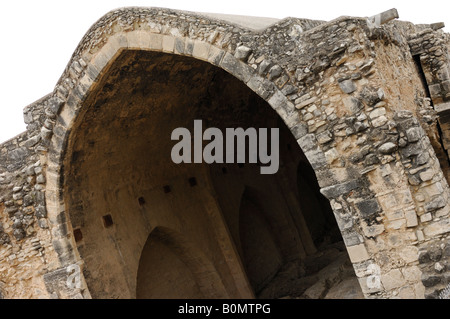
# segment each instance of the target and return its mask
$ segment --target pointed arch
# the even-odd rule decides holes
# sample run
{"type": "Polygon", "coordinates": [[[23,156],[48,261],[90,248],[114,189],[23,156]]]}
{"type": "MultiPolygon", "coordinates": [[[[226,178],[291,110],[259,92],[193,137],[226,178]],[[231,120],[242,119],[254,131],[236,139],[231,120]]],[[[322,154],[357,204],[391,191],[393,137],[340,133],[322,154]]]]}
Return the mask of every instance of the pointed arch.
{"type": "Polygon", "coordinates": [[[150,234],[142,251],[140,259],[137,277],[136,294],[136,298],[141,299],[157,299],[161,298],[165,299],[180,298],[196,299],[209,298],[228,298],[229,296],[214,266],[208,258],[197,248],[195,244],[178,232],[166,227],[156,227],[150,234]]]}

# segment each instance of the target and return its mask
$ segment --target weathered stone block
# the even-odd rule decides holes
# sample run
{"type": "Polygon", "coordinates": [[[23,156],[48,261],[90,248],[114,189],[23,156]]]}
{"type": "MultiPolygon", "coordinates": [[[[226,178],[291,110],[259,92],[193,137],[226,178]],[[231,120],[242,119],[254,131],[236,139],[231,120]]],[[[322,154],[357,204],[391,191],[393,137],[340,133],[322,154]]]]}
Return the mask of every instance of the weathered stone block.
{"type": "Polygon", "coordinates": [[[416,212],[414,211],[416,210],[410,210],[405,212],[406,223],[407,227],[414,227],[418,225],[418,221],[416,212]]]}
{"type": "Polygon", "coordinates": [[[311,98],[301,102],[300,103],[295,105],[296,108],[300,110],[301,109],[302,109],[307,106],[312,104],[313,103],[317,101],[317,98],[315,97],[313,97],[311,98]]]}
{"type": "Polygon", "coordinates": [[[320,169],[326,166],[327,164],[326,158],[324,154],[321,150],[317,149],[315,150],[310,150],[306,152],[305,151],[305,155],[313,168],[314,169],[320,169]]]}
{"type": "MultiPolygon", "coordinates": [[[[175,41],[175,37],[167,35],[163,35],[162,40],[162,50],[163,52],[172,53],[174,52],[175,41]]],[[[150,37],[149,41],[151,39],[150,37]]]]}
{"type": "Polygon", "coordinates": [[[450,232],[450,221],[447,219],[443,219],[439,221],[431,223],[428,225],[423,229],[424,235],[430,238],[449,232],[450,232]]]}
{"type": "Polygon", "coordinates": [[[405,286],[406,282],[400,270],[398,269],[394,269],[385,274],[381,275],[381,281],[383,285],[383,287],[387,290],[389,290],[405,286]]]}
{"type": "MultiPolygon", "coordinates": [[[[274,84],[271,82],[259,76],[253,76],[247,83],[248,86],[256,93],[260,96],[265,99],[269,97],[273,92],[275,88],[274,84]]],[[[286,100],[283,101],[287,104],[289,102],[286,100]]]]}
{"type": "Polygon", "coordinates": [[[265,75],[268,71],[271,66],[272,66],[272,62],[268,60],[263,60],[258,67],[257,72],[258,70],[258,74],[263,75],[265,75]]]}
{"type": "Polygon", "coordinates": [[[409,266],[411,267],[406,267],[401,270],[404,277],[406,281],[411,282],[416,282],[419,280],[420,280],[422,272],[418,266],[409,266]]]}
{"type": "Polygon", "coordinates": [[[309,134],[305,135],[298,140],[298,143],[303,152],[309,151],[313,149],[316,149],[318,145],[317,142],[316,136],[313,134],[309,134]]]}
{"type": "Polygon", "coordinates": [[[396,150],[397,149],[397,145],[391,142],[389,142],[382,144],[378,149],[378,151],[382,154],[390,154],[396,150]]]}
{"type": "Polygon", "coordinates": [[[429,161],[430,157],[428,152],[424,152],[424,153],[419,154],[416,158],[415,162],[418,166],[426,164],[429,161]]]}
{"type": "Polygon", "coordinates": [[[236,58],[245,62],[248,58],[252,51],[252,49],[248,47],[244,46],[240,46],[236,49],[235,53],[235,56],[236,58]]]}
{"type": "Polygon", "coordinates": [[[429,212],[443,207],[447,204],[445,198],[444,200],[443,196],[437,195],[439,196],[436,196],[429,202],[424,205],[425,212],[429,212]]]}
{"type": "Polygon", "coordinates": [[[110,60],[110,57],[106,55],[105,54],[104,52],[100,51],[94,58],[91,62],[92,66],[96,68],[95,69],[99,70],[103,70],[110,60]]]}
{"type": "Polygon", "coordinates": [[[355,203],[355,205],[358,210],[362,216],[364,218],[368,218],[380,212],[381,208],[376,199],[368,199],[370,200],[366,200],[355,203]]]}
{"type": "Polygon", "coordinates": [[[282,69],[279,65],[275,65],[270,68],[268,74],[269,72],[269,80],[272,80],[278,77],[282,74],[282,69]]]}
{"type": "Polygon", "coordinates": [[[347,250],[351,261],[352,263],[356,263],[364,261],[369,259],[370,258],[364,244],[358,244],[360,245],[351,246],[347,246],[347,250]]]}
{"type": "Polygon", "coordinates": [[[344,80],[340,82],[339,81],[339,86],[344,93],[350,94],[357,90],[357,86],[355,84],[353,80],[347,79],[349,80],[344,80]]]}
{"type": "Polygon", "coordinates": [[[163,37],[161,34],[157,34],[151,33],[149,37],[149,44],[148,44],[150,49],[160,51],[162,50],[162,45],[163,37]]]}
{"type": "Polygon", "coordinates": [[[361,184],[358,180],[351,180],[351,181],[344,183],[331,186],[320,189],[321,193],[329,199],[334,198],[336,198],[342,195],[349,193],[350,191],[363,186],[361,184]]]}
{"type": "Polygon", "coordinates": [[[383,290],[379,276],[366,276],[368,277],[364,277],[358,278],[358,281],[361,287],[362,292],[365,294],[371,294],[379,292],[383,290]]]}
{"type": "Polygon", "coordinates": [[[432,216],[431,213],[427,213],[425,214],[424,214],[420,216],[420,220],[422,223],[427,222],[432,220],[432,216]]]}
{"type": "Polygon", "coordinates": [[[298,123],[298,124],[291,128],[292,133],[296,140],[298,140],[305,136],[308,132],[308,126],[304,123],[298,123]]]}
{"type": "Polygon", "coordinates": [[[399,253],[400,256],[407,264],[415,262],[418,260],[419,252],[418,248],[414,246],[407,246],[403,248],[402,248],[399,253]]]}
{"type": "Polygon", "coordinates": [[[432,180],[435,174],[436,173],[432,170],[434,169],[429,169],[425,171],[419,173],[419,176],[423,182],[432,180]]]}
{"type": "Polygon", "coordinates": [[[428,248],[428,254],[431,260],[435,262],[441,260],[442,255],[442,251],[441,247],[437,245],[434,245],[428,248]]]}
{"type": "MultiPolygon", "coordinates": [[[[185,43],[184,38],[178,37],[175,38],[174,49],[174,53],[183,55],[185,51],[185,43]]],[[[216,50],[219,51],[219,49],[216,50]]]]}
{"type": "Polygon", "coordinates": [[[278,113],[285,121],[286,117],[290,115],[291,113],[297,120],[297,114],[293,109],[293,104],[279,91],[275,91],[275,93],[268,101],[268,102],[278,113]],[[285,117],[282,116],[284,115],[285,117]]]}
{"type": "MultiPolygon", "coordinates": [[[[341,231],[342,232],[349,229],[353,226],[353,219],[351,214],[343,214],[339,212],[335,212],[335,216],[338,226],[341,231]]],[[[356,233],[352,232],[351,233],[346,232],[345,234],[343,233],[342,235],[344,239],[344,241],[348,246],[355,245],[360,243],[359,237],[356,238],[358,238],[356,242],[354,242],[348,238],[354,238],[356,234],[356,233]],[[348,244],[346,240],[350,241],[348,242],[348,244]]]]}
{"type": "Polygon", "coordinates": [[[422,282],[425,287],[432,287],[436,285],[441,282],[441,277],[433,274],[429,274],[426,273],[422,274],[422,282]]]}
{"type": "Polygon", "coordinates": [[[400,219],[392,221],[388,222],[386,228],[389,230],[398,230],[406,226],[406,220],[404,219],[400,219]]]}
{"type": "Polygon", "coordinates": [[[433,84],[428,86],[430,91],[431,98],[437,98],[442,97],[442,89],[440,84],[438,82],[437,84],[433,84]]]}
{"type": "Polygon", "coordinates": [[[195,57],[201,60],[207,61],[209,56],[209,51],[211,46],[207,43],[199,41],[196,41],[194,45],[193,54],[192,52],[193,57],[195,57]]]}
{"type": "Polygon", "coordinates": [[[406,136],[408,140],[408,142],[415,142],[419,141],[422,136],[422,130],[418,127],[413,127],[406,130],[406,136]]]}
{"type": "Polygon", "coordinates": [[[372,126],[376,127],[380,127],[384,125],[388,122],[388,120],[385,116],[381,116],[372,120],[372,126]]]}
{"type": "Polygon", "coordinates": [[[226,70],[238,78],[246,83],[249,81],[252,76],[254,72],[254,70],[246,64],[237,59],[232,55],[228,53],[226,53],[222,61],[221,62],[221,66],[226,70]]]}
{"type": "Polygon", "coordinates": [[[127,42],[128,44],[128,48],[133,49],[141,49],[142,47],[141,37],[141,33],[143,33],[143,31],[133,31],[126,33],[127,42]]]}
{"type": "Polygon", "coordinates": [[[354,114],[358,112],[362,109],[364,105],[363,104],[359,99],[352,97],[348,97],[343,99],[344,106],[349,110],[351,114],[354,114]]]}
{"type": "Polygon", "coordinates": [[[371,237],[375,237],[381,234],[385,231],[385,228],[383,224],[374,224],[368,225],[365,223],[363,223],[362,228],[363,232],[365,236],[371,238],[371,237]]]}
{"type": "Polygon", "coordinates": [[[400,149],[400,153],[402,156],[407,158],[413,156],[421,154],[423,150],[419,142],[415,142],[417,143],[411,143],[409,144],[405,147],[400,149]]]}
{"type": "Polygon", "coordinates": [[[47,212],[45,207],[43,206],[38,206],[36,209],[36,210],[35,214],[37,218],[43,218],[47,217],[47,212]]]}
{"type": "Polygon", "coordinates": [[[42,218],[38,220],[38,224],[40,228],[44,229],[48,229],[49,228],[47,220],[48,219],[42,218]]]}
{"type": "Polygon", "coordinates": [[[402,287],[401,289],[400,287],[397,297],[401,299],[415,299],[416,297],[415,290],[411,287],[402,287]]]}
{"type": "Polygon", "coordinates": [[[334,148],[331,149],[325,152],[325,156],[327,160],[328,164],[332,164],[333,162],[339,158],[339,155],[338,151],[334,148]]]}
{"type": "Polygon", "coordinates": [[[383,107],[378,107],[380,108],[376,108],[376,109],[369,113],[369,117],[372,119],[374,119],[384,115],[386,115],[386,109],[383,107]]]}
{"type": "Polygon", "coordinates": [[[298,89],[294,86],[289,84],[287,85],[285,85],[281,91],[285,96],[291,95],[297,92],[298,89]]]}
{"type": "Polygon", "coordinates": [[[34,136],[29,139],[25,142],[25,146],[28,148],[30,148],[34,146],[40,141],[41,137],[40,135],[35,135],[37,136],[34,136]]]}
{"type": "Polygon", "coordinates": [[[330,131],[325,131],[320,133],[316,136],[318,144],[325,144],[329,142],[333,139],[333,137],[330,131]]]}
{"type": "Polygon", "coordinates": [[[450,92],[450,81],[448,80],[444,81],[443,81],[440,83],[442,88],[443,92],[446,94],[450,92]]]}

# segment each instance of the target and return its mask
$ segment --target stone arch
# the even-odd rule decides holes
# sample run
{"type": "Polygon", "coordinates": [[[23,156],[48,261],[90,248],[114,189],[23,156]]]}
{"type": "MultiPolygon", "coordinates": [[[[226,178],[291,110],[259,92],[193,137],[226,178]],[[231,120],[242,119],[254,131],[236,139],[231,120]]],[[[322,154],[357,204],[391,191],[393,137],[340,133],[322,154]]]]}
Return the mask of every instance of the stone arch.
{"type": "MultiPolygon", "coordinates": [[[[142,31],[134,31],[113,36],[95,56],[92,62],[88,62],[87,71],[67,97],[67,102],[62,105],[54,127],[49,149],[49,159],[47,171],[47,187],[46,191],[49,214],[50,219],[55,220],[63,217],[58,215],[63,212],[61,199],[60,184],[62,161],[67,140],[67,136],[76,118],[81,111],[82,103],[95,83],[123,50],[135,49],[180,54],[181,52],[171,51],[160,46],[146,44],[141,38],[145,35],[155,37],[157,42],[163,43],[185,43],[187,39],[168,35],[148,34],[142,31]]],[[[218,66],[224,69],[231,74],[248,85],[257,94],[264,97],[286,123],[292,127],[295,111],[289,112],[289,108],[293,109],[292,103],[277,89],[271,97],[267,98],[266,93],[260,85],[266,81],[252,69],[229,53],[205,42],[195,41],[192,57],[215,64],[221,56],[222,60],[218,66]]]]}
{"type": "MultiPolygon", "coordinates": [[[[75,57],[68,66],[69,73],[73,65],[80,66],[83,70],[74,81],[73,88],[68,92],[67,97],[63,100],[55,94],[52,101],[59,106],[55,124],[49,133],[44,127],[42,132],[51,136],[48,148],[48,159],[46,173],[47,180],[46,187],[46,200],[48,216],[51,223],[53,238],[53,245],[58,255],[59,262],[62,267],[78,262],[81,258],[76,248],[75,239],[72,235],[73,229],[65,206],[63,188],[65,167],[63,163],[69,136],[75,122],[83,113],[83,103],[89,94],[121,53],[125,51],[136,50],[156,52],[185,56],[204,61],[224,70],[242,82],[267,102],[277,113],[294,135],[298,137],[298,118],[294,106],[274,83],[259,74],[246,63],[227,50],[204,41],[173,35],[169,33],[160,33],[141,30],[134,30],[126,32],[117,32],[108,36],[103,46],[89,58],[82,54],[78,61],[75,57]]],[[[323,159],[325,158],[319,149],[315,149],[313,156],[323,159]]],[[[298,142],[307,155],[310,149],[305,149],[301,142],[298,142]]],[[[314,168],[323,168],[322,162],[314,168]]],[[[319,184],[321,184],[321,175],[318,173],[319,184]]]]}
{"type": "Polygon", "coordinates": [[[164,227],[156,227],[150,234],[142,251],[138,270],[136,290],[136,297],[139,299],[170,298],[187,298],[191,299],[208,298],[227,298],[229,297],[214,266],[204,254],[191,242],[181,234],[171,229],[164,227]],[[164,287],[164,292],[159,291],[164,287]]]}

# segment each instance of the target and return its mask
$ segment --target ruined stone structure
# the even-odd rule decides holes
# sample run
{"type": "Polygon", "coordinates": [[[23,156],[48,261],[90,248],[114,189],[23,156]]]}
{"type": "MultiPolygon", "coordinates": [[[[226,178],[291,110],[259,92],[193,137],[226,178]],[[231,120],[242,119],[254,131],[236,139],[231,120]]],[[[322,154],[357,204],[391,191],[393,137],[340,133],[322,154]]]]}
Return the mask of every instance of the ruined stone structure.
{"type": "Polygon", "coordinates": [[[396,20],[396,9],[370,18],[341,17],[329,22],[292,18],[276,20],[201,14],[157,8],[123,8],[108,13],[93,25],[79,44],[53,92],[23,109],[27,131],[0,145],[0,297],[5,298],[183,298],[324,297],[324,290],[300,289],[313,276],[330,290],[330,280],[319,279],[324,246],[343,253],[365,298],[437,298],[450,281],[450,209],[449,200],[450,101],[449,36],[440,29],[442,25],[416,25],[396,20]],[[277,127],[280,131],[280,169],[275,175],[260,175],[259,164],[174,164],[170,159],[172,130],[180,126],[192,129],[193,119],[202,119],[207,127],[277,127]],[[289,275],[295,284],[289,291],[273,282],[289,275]]]}

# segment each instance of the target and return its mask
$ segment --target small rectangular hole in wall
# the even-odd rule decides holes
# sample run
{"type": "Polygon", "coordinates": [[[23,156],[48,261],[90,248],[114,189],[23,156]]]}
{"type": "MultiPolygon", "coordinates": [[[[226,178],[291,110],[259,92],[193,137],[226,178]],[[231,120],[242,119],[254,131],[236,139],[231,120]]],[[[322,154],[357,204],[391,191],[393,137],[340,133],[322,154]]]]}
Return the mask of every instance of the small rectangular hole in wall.
{"type": "Polygon", "coordinates": [[[170,193],[171,191],[171,187],[168,185],[166,185],[163,187],[164,193],[170,193]]]}
{"type": "Polygon", "coordinates": [[[227,168],[226,167],[222,167],[222,172],[223,174],[227,174],[227,168]]]}
{"type": "Polygon", "coordinates": [[[74,229],[73,233],[75,241],[75,242],[79,242],[83,239],[83,235],[82,234],[81,229],[74,229]]]}
{"type": "Polygon", "coordinates": [[[145,203],[145,199],[143,197],[139,197],[138,200],[140,206],[143,206],[145,203]]]}
{"type": "Polygon", "coordinates": [[[188,179],[188,181],[191,187],[195,186],[197,185],[197,181],[195,177],[192,177],[188,179]]]}
{"type": "Polygon", "coordinates": [[[113,224],[112,216],[109,214],[107,215],[106,215],[102,217],[103,221],[103,224],[105,228],[111,227],[113,224]]]}

